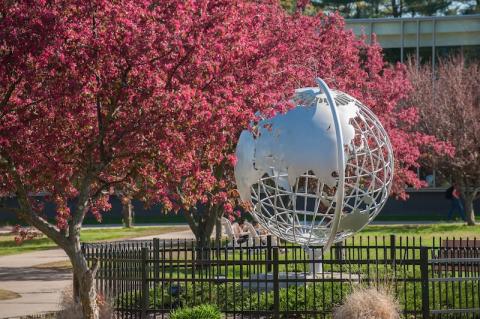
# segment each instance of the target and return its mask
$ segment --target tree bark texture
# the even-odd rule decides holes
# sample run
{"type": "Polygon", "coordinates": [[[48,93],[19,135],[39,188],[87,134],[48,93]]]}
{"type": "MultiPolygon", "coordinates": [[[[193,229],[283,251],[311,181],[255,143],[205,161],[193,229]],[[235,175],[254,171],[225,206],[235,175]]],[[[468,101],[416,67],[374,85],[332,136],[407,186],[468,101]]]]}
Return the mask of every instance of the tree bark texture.
{"type": "Polygon", "coordinates": [[[64,249],[66,250],[72,265],[74,277],[76,281],[74,284],[77,290],[75,293],[81,305],[84,319],[99,319],[99,311],[97,303],[97,294],[95,284],[95,277],[97,270],[97,264],[90,268],[87,263],[86,259],[84,257],[82,252],[78,249],[79,245],[72,243],[72,246],[64,249]]]}
{"type": "Polygon", "coordinates": [[[123,199],[122,202],[122,213],[124,225],[126,228],[130,228],[133,227],[133,206],[131,200],[132,199],[123,199]]]}
{"type": "Polygon", "coordinates": [[[199,205],[190,209],[189,211],[184,214],[190,227],[195,236],[196,240],[197,255],[196,256],[198,260],[204,260],[209,258],[208,248],[210,248],[210,238],[212,234],[214,228],[221,213],[221,209],[219,206],[208,203],[207,204],[199,205]]]}
{"type": "Polygon", "coordinates": [[[474,207],[473,203],[475,199],[475,192],[470,191],[466,191],[464,195],[465,209],[465,213],[467,221],[468,226],[472,226],[476,224],[474,207]]]}
{"type": "Polygon", "coordinates": [[[216,232],[215,235],[215,243],[217,247],[219,247],[221,243],[222,237],[222,226],[221,219],[223,214],[217,214],[216,222],[215,227],[216,232]]]}

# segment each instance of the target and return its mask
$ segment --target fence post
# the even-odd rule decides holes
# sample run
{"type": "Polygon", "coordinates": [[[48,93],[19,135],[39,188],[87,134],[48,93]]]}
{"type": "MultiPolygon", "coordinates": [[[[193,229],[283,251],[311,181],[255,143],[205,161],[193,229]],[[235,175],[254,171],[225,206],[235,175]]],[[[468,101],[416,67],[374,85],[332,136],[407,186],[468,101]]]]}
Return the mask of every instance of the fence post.
{"type": "Polygon", "coordinates": [[[335,247],[335,259],[339,260],[341,261],[345,259],[345,253],[343,248],[344,246],[344,242],[342,241],[343,242],[339,242],[334,245],[335,247]]]}
{"type": "Polygon", "coordinates": [[[153,238],[153,253],[154,263],[153,261],[154,271],[153,276],[156,280],[155,281],[156,284],[159,280],[160,276],[159,266],[160,258],[160,242],[159,238],[153,238]]]}
{"type": "Polygon", "coordinates": [[[421,281],[422,303],[422,319],[430,319],[429,298],[429,286],[428,263],[428,247],[420,246],[420,263],[421,281]]]}
{"type": "Polygon", "coordinates": [[[142,293],[141,298],[142,296],[141,303],[141,318],[143,319],[147,318],[147,311],[149,304],[149,290],[147,278],[148,274],[148,267],[147,263],[148,255],[148,249],[144,247],[142,248],[141,249],[141,283],[142,293]]]}
{"type": "Polygon", "coordinates": [[[269,235],[267,237],[267,253],[266,257],[267,265],[267,272],[271,272],[272,270],[272,265],[270,261],[272,260],[272,237],[273,236],[269,235]]]}
{"type": "Polygon", "coordinates": [[[390,237],[390,257],[392,265],[396,265],[396,236],[395,234],[391,234],[390,237]]]}
{"type": "Polygon", "coordinates": [[[113,287],[116,280],[115,276],[114,267],[113,263],[114,263],[112,248],[110,245],[106,251],[106,258],[108,261],[108,285],[107,287],[108,291],[106,291],[102,292],[106,295],[112,296],[116,294],[113,287]]]}
{"type": "MultiPolygon", "coordinates": [[[[273,317],[275,319],[279,319],[280,317],[280,310],[279,289],[279,249],[280,248],[277,247],[273,248],[273,284],[274,300],[273,309],[274,312],[273,317]]],[[[268,263],[271,264],[271,262],[268,263]]]]}

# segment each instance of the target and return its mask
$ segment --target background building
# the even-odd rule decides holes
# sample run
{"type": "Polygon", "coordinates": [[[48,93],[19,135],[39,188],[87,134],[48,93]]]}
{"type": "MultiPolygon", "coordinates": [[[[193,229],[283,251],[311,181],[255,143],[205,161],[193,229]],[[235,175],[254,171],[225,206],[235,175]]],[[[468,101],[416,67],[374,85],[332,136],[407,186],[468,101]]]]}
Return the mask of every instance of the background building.
{"type": "Polygon", "coordinates": [[[395,18],[361,19],[346,19],[346,27],[351,30],[358,36],[365,34],[371,42],[374,34],[377,40],[384,50],[387,61],[392,62],[404,62],[409,56],[425,63],[430,62],[434,68],[439,58],[455,53],[462,53],[468,59],[480,59],[480,15],[474,15],[445,16],[437,17],[395,18]]]}

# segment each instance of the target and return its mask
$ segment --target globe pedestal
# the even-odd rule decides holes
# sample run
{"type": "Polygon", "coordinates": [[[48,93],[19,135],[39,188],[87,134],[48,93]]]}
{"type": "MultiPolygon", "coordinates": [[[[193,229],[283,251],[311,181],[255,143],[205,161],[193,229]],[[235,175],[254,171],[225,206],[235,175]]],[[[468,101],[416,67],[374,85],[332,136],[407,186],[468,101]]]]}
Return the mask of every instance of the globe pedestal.
{"type": "MultiPolygon", "coordinates": [[[[268,292],[273,290],[275,286],[274,281],[274,273],[263,273],[261,274],[255,274],[250,276],[250,282],[241,284],[243,287],[249,289],[253,291],[264,291],[268,292]]],[[[305,279],[309,279],[309,274],[301,272],[279,272],[278,277],[279,281],[278,286],[280,289],[287,288],[294,286],[301,286],[306,285],[305,279]],[[290,279],[287,282],[286,279],[290,279]]]]}
{"type": "MultiPolygon", "coordinates": [[[[347,277],[343,274],[339,272],[319,272],[315,274],[303,272],[281,272],[277,275],[279,280],[278,287],[281,289],[297,286],[306,286],[312,283],[307,281],[307,279],[316,279],[315,282],[318,283],[323,281],[328,282],[332,282],[332,280],[339,281],[344,281],[353,284],[360,283],[360,276],[357,274],[351,274],[347,277]]],[[[275,286],[274,281],[274,276],[271,272],[266,274],[255,274],[250,276],[249,281],[242,283],[242,287],[256,292],[269,292],[273,290],[275,286]]]]}
{"type": "Polygon", "coordinates": [[[317,248],[315,249],[309,248],[307,247],[303,249],[305,249],[306,253],[308,253],[309,259],[311,261],[309,267],[309,276],[314,278],[323,273],[322,255],[322,250],[317,248]]]}

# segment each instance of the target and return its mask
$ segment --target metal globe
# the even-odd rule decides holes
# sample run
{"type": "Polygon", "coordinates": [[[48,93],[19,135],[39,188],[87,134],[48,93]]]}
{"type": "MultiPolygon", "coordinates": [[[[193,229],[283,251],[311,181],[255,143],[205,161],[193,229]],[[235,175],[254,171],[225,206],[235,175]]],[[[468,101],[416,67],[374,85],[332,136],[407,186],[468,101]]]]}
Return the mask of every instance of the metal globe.
{"type": "Polygon", "coordinates": [[[392,148],[388,137],[378,118],[362,103],[345,93],[329,89],[323,80],[317,78],[318,88],[305,88],[296,90],[295,101],[298,106],[284,114],[279,114],[272,118],[259,121],[251,131],[243,131],[237,144],[235,176],[241,199],[250,204],[251,212],[261,225],[274,235],[287,241],[305,246],[318,245],[327,247],[359,231],[375,218],[387,200],[392,183],[394,162],[392,148]]]}

